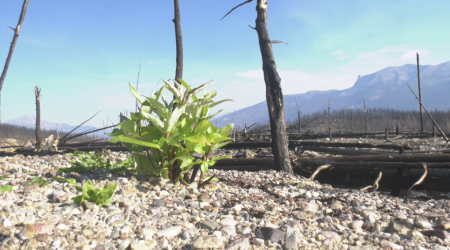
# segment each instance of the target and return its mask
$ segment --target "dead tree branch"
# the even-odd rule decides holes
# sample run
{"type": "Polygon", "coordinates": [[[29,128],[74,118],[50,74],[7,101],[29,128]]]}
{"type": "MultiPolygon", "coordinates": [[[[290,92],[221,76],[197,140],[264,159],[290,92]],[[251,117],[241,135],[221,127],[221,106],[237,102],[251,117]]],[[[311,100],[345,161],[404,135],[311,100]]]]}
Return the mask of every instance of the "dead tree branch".
{"type": "Polygon", "coordinates": [[[74,131],[90,120],[96,116],[100,111],[97,112],[97,113],[87,120],[82,123],[72,130],[62,138],[59,140],[64,143],[66,141],[68,141],[64,139],[69,136],[67,135],[69,135],[74,131]]]}
{"type": "MultiPolygon", "coordinates": [[[[238,5],[232,9],[224,16],[219,20],[222,20],[228,15],[236,9],[239,8],[239,7],[244,5],[253,1],[254,0],[248,0],[238,5]]],[[[250,27],[252,28],[251,25],[250,27]]]]}
{"type": "Polygon", "coordinates": [[[437,123],[428,111],[423,104],[419,99],[417,96],[408,84],[407,85],[409,89],[410,89],[412,93],[420,104],[423,109],[427,114],[430,118],[435,126],[436,126],[443,137],[446,141],[448,143],[449,143],[449,139],[447,138],[445,134],[437,123]]]}
{"type": "Polygon", "coordinates": [[[270,41],[271,44],[282,43],[287,44],[285,45],[289,45],[289,44],[283,41],[275,40],[270,41]]]}

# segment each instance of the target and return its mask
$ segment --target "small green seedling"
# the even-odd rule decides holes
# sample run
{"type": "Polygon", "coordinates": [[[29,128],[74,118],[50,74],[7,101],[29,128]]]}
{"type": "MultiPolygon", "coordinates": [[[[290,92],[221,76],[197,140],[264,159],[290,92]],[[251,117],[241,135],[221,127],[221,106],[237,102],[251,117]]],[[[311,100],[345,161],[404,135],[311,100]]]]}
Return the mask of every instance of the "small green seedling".
{"type": "Polygon", "coordinates": [[[105,161],[102,160],[102,156],[106,156],[110,153],[90,153],[84,152],[76,151],[73,153],[68,153],[65,155],[72,156],[77,156],[81,162],[75,161],[70,162],[74,166],[72,167],[59,169],[58,172],[74,172],[93,171],[100,168],[104,169],[109,172],[118,174],[127,173],[127,172],[131,173],[135,172],[133,159],[131,157],[124,161],[118,161],[112,164],[111,163],[109,158],[105,161]]]}
{"type": "Polygon", "coordinates": [[[101,187],[98,189],[95,188],[95,184],[90,180],[86,181],[82,188],[77,184],[75,179],[68,179],[60,177],[54,177],[53,179],[57,181],[70,183],[75,186],[76,190],[83,193],[80,195],[71,199],[77,204],[82,204],[86,201],[92,202],[100,206],[98,207],[100,208],[105,205],[109,205],[112,201],[112,196],[117,186],[117,183],[113,183],[111,184],[107,183],[106,187],[101,187]]]}
{"type": "Polygon", "coordinates": [[[43,187],[49,184],[49,182],[47,180],[43,179],[40,177],[34,177],[31,182],[26,183],[29,185],[32,185],[34,183],[38,183],[39,185],[39,187],[43,187]]]}
{"type": "Polygon", "coordinates": [[[2,185],[4,186],[0,186],[0,193],[4,192],[5,191],[11,191],[13,190],[11,185],[2,185]]]}
{"type": "MultiPolygon", "coordinates": [[[[4,186],[0,186],[0,193],[4,192],[5,191],[11,191],[13,190],[11,185],[2,185],[4,186]]],[[[5,176],[0,176],[0,180],[4,180],[10,178],[5,176]]]]}

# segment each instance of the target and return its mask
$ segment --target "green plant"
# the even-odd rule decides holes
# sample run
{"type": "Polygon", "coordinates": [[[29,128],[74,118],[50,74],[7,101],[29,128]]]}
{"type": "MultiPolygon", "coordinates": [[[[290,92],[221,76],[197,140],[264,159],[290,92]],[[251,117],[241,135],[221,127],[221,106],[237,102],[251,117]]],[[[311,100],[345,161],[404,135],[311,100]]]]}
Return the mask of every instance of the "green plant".
{"type": "Polygon", "coordinates": [[[84,203],[84,201],[88,201],[97,204],[100,208],[105,205],[109,205],[112,201],[112,196],[118,184],[116,183],[109,184],[108,180],[106,187],[101,187],[98,189],[95,188],[95,184],[91,180],[87,180],[85,184],[81,187],[77,184],[75,179],[68,179],[60,177],[54,177],[53,180],[70,183],[75,186],[76,190],[83,193],[82,195],[72,198],[75,203],[80,204],[84,203]]]}
{"type": "Polygon", "coordinates": [[[72,156],[77,156],[80,161],[72,161],[71,163],[74,167],[64,168],[58,169],[58,172],[73,172],[92,171],[101,168],[106,170],[112,173],[118,173],[135,172],[135,169],[129,169],[134,167],[133,159],[129,158],[124,161],[117,161],[112,164],[108,157],[105,162],[101,157],[110,155],[107,153],[97,153],[93,152],[91,153],[76,151],[73,153],[68,153],[65,155],[72,156]]]}
{"type": "Polygon", "coordinates": [[[194,182],[197,171],[201,170],[200,186],[214,177],[204,178],[209,166],[214,165],[217,160],[230,157],[222,156],[209,159],[212,152],[229,143],[233,139],[228,136],[233,127],[233,123],[220,129],[213,126],[209,120],[219,114],[222,110],[212,115],[208,115],[211,108],[223,102],[232,100],[222,100],[214,103],[213,98],[217,95],[216,91],[207,93],[198,98],[196,95],[207,87],[211,82],[202,85],[194,89],[181,79],[177,79],[185,89],[184,93],[168,82],[163,80],[165,84],[158,91],[153,93],[150,97],[142,96],[129,84],[131,92],[141,105],[139,112],[132,112],[130,118],[121,117],[125,120],[118,125],[118,129],[113,129],[111,143],[123,142],[129,151],[133,151],[133,157],[137,173],[143,175],[154,175],[172,179],[173,181],[180,180],[191,168],[195,168],[189,182],[194,182]],[[161,93],[166,88],[173,94],[174,98],[169,104],[161,93]],[[202,159],[196,159],[191,155],[195,153],[202,153],[202,159]],[[173,105],[178,102],[178,106],[173,105]]]}
{"type": "MultiPolygon", "coordinates": [[[[11,191],[13,190],[11,185],[4,185],[0,186],[0,193],[4,192],[5,191],[11,191]]],[[[10,178],[5,176],[0,176],[0,180],[4,180],[10,178]]]]}
{"type": "Polygon", "coordinates": [[[34,177],[31,182],[26,183],[29,185],[32,185],[34,183],[38,183],[39,185],[39,187],[43,187],[49,184],[49,182],[47,180],[43,179],[40,177],[34,177]]]}
{"type": "Polygon", "coordinates": [[[5,191],[11,191],[13,190],[11,185],[2,185],[4,186],[0,186],[0,193],[4,192],[5,191]]]}

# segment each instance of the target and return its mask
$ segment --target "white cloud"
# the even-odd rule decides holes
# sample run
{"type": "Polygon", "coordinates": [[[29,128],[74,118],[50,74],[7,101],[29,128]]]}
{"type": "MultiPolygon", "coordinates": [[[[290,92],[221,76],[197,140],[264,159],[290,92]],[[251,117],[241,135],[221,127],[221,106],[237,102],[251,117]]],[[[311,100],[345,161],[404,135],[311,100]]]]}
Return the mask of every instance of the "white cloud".
{"type": "Polygon", "coordinates": [[[344,55],[344,51],[340,50],[337,50],[337,51],[330,53],[330,55],[337,56],[337,59],[339,60],[348,59],[352,57],[350,56],[348,56],[344,55]]]}
{"type": "Polygon", "coordinates": [[[416,53],[420,54],[419,55],[419,57],[424,56],[428,56],[430,53],[426,50],[412,50],[407,52],[401,56],[401,59],[410,60],[412,60],[416,59],[416,53]]]}

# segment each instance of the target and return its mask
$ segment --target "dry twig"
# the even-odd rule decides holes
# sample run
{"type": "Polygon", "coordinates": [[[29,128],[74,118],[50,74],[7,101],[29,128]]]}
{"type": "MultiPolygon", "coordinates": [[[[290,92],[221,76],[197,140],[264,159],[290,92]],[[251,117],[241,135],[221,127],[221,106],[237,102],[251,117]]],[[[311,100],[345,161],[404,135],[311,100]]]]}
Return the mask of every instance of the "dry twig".
{"type": "Polygon", "coordinates": [[[316,169],[316,170],[309,179],[309,180],[313,181],[316,176],[320,171],[324,169],[327,169],[331,166],[329,165],[323,165],[321,166],[316,169]]]}

